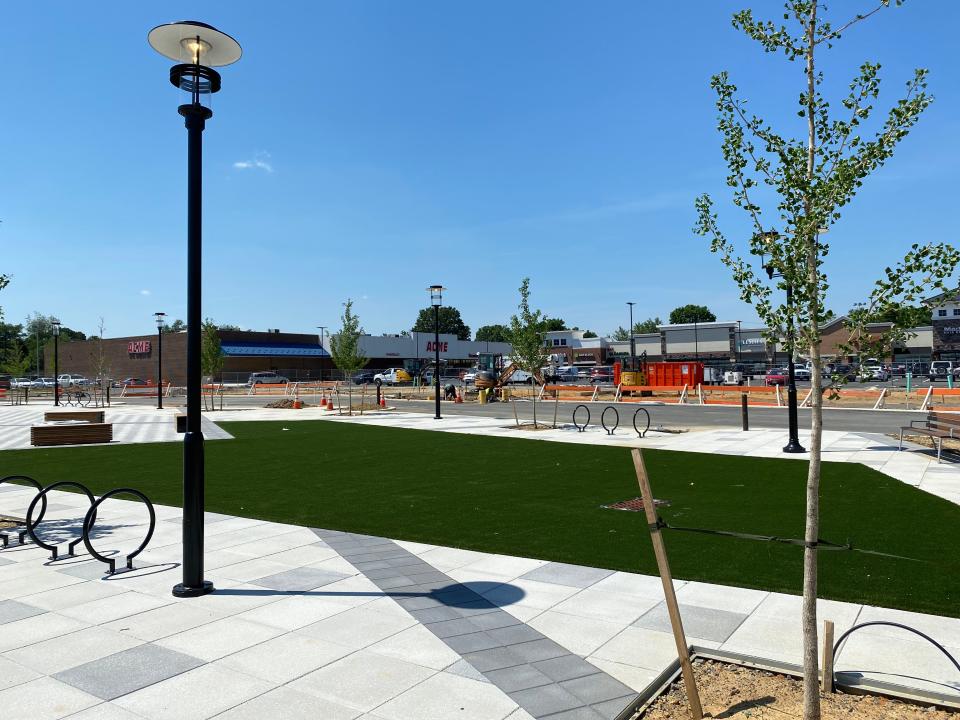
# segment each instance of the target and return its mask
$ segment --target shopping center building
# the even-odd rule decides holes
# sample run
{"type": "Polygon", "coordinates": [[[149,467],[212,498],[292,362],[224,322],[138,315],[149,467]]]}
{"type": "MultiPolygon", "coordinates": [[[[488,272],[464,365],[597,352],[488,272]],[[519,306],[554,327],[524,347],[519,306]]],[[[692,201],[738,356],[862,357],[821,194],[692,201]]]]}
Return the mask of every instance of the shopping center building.
{"type": "MultiPolygon", "coordinates": [[[[179,386],[186,383],[186,332],[162,334],[162,345],[157,334],[59,343],[59,372],[83,375],[88,378],[106,377],[118,380],[133,378],[156,383],[161,350],[163,381],[179,386]]],[[[312,380],[341,376],[329,353],[331,337],[325,336],[322,344],[318,334],[283,333],[278,330],[263,332],[218,330],[224,362],[218,381],[245,383],[253,372],[274,371],[292,380],[312,380]]],[[[365,368],[378,369],[393,367],[415,368],[432,364],[435,354],[433,333],[412,333],[407,335],[361,336],[359,350],[368,360],[365,368]]],[[[508,343],[462,341],[452,334],[439,334],[440,363],[447,368],[465,368],[476,364],[478,352],[500,353],[509,356],[511,347],[508,343]]],[[[45,351],[45,367],[53,369],[53,345],[49,343],[45,351]]]]}

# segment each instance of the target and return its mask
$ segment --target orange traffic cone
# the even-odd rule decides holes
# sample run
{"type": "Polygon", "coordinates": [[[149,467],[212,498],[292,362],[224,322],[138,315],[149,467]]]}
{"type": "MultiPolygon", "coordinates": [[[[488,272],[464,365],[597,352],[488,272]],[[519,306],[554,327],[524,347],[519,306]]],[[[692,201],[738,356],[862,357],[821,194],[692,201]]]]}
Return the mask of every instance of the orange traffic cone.
{"type": "Polygon", "coordinates": [[[382,408],[386,408],[387,407],[386,402],[385,395],[381,395],[380,403],[380,407],[382,408]]]}

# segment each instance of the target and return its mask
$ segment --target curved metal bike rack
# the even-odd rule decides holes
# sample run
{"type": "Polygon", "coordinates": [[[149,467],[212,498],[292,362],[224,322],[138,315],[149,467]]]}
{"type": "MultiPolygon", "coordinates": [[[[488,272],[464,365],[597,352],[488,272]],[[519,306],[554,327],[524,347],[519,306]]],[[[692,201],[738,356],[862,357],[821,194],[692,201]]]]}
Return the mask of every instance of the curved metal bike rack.
{"type": "MultiPolygon", "coordinates": [[[[38,501],[45,498],[46,494],[51,490],[67,486],[78,488],[86,495],[92,506],[96,502],[93,493],[85,486],[75,481],[60,481],[43,488],[33,500],[28,508],[26,520],[27,532],[36,545],[51,551],[51,560],[55,561],[59,558],[57,546],[45,543],[35,534],[35,528],[41,521],[32,522],[33,511],[38,501]]],[[[90,515],[89,510],[84,521],[81,537],[68,543],[68,556],[74,556],[74,547],[83,540],[83,534],[87,532],[86,523],[90,515]]],[[[96,514],[94,510],[92,521],[96,521],[96,514]]]]}
{"type": "Polygon", "coordinates": [[[104,494],[92,504],[84,519],[81,539],[90,555],[109,566],[109,574],[113,575],[116,571],[116,560],[105,557],[96,551],[91,542],[90,533],[96,521],[97,508],[107,499],[116,495],[125,494],[136,496],[146,505],[150,520],[148,531],[142,543],[131,553],[127,555],[126,562],[127,569],[133,569],[133,558],[143,551],[151,539],[155,529],[156,517],[153,505],[144,493],[131,488],[118,488],[104,494]]]}
{"type": "MultiPolygon", "coordinates": [[[[919,636],[931,643],[947,657],[956,669],[960,672],[960,663],[947,651],[945,647],[929,636],[922,632],[906,625],[899,623],[887,621],[869,621],[854,626],[842,634],[836,642],[833,648],[834,661],[835,661],[842,643],[855,631],[868,626],[888,626],[906,630],[919,636]]],[[[834,677],[836,672],[834,669],[834,677]]]]}
{"type": "Polygon", "coordinates": [[[650,429],[651,419],[650,415],[646,408],[638,407],[634,413],[632,421],[634,430],[638,433],[639,437],[643,438],[650,429]],[[642,432],[637,426],[637,416],[642,411],[646,417],[646,426],[642,432]]]}
{"type": "Polygon", "coordinates": [[[608,435],[613,435],[619,424],[619,414],[616,408],[612,406],[608,406],[602,411],[601,418],[601,424],[608,435]],[[605,421],[606,412],[613,410],[615,417],[615,421],[612,427],[608,427],[605,421]]]}
{"type": "MultiPolygon", "coordinates": [[[[42,493],[43,489],[42,485],[37,481],[31,477],[22,475],[13,475],[0,478],[0,484],[10,481],[22,481],[36,489],[38,493],[42,493]]],[[[43,496],[42,505],[40,513],[34,525],[39,524],[46,512],[47,508],[47,501],[45,496],[43,496]]],[[[2,543],[2,548],[7,548],[9,544],[9,535],[0,531],[0,543],[2,543]]],[[[24,540],[28,533],[28,530],[21,530],[17,532],[19,544],[24,544],[24,540]]]]}
{"type": "Polygon", "coordinates": [[[584,432],[587,426],[589,425],[591,416],[590,410],[586,405],[580,404],[574,408],[572,418],[574,426],[577,428],[578,432],[584,432]],[[577,423],[577,412],[581,407],[586,411],[587,415],[586,422],[582,426],[577,423]]]}

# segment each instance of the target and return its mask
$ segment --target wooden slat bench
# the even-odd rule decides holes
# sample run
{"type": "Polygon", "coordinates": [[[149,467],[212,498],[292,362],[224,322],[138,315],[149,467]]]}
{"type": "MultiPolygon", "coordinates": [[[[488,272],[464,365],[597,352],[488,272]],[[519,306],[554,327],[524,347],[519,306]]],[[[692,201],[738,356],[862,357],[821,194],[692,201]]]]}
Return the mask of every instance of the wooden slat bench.
{"type": "Polygon", "coordinates": [[[103,410],[85,411],[80,411],[49,411],[44,413],[44,420],[48,422],[55,421],[80,421],[92,423],[105,423],[105,413],[103,410]]]}
{"type": "Polygon", "coordinates": [[[38,446],[72,445],[76,444],[107,443],[112,441],[113,432],[111,423],[93,423],[86,422],[82,423],[40,425],[31,427],[31,445],[38,446]]]}
{"type": "Polygon", "coordinates": [[[921,435],[933,438],[937,453],[937,462],[941,462],[943,439],[960,439],[960,415],[937,412],[930,412],[924,420],[912,420],[909,426],[900,427],[900,441],[899,450],[903,448],[903,439],[905,435],[921,435]]]}

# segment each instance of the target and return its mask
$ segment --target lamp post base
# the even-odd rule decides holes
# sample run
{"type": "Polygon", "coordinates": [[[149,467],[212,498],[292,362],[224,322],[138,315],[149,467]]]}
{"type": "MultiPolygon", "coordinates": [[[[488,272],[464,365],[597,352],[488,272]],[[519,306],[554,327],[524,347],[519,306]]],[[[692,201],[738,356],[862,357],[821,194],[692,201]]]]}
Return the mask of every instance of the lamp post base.
{"type": "Polygon", "coordinates": [[[787,445],[782,448],[784,453],[803,453],[807,452],[803,446],[795,439],[791,438],[787,445]]]}
{"type": "Polygon", "coordinates": [[[190,587],[180,583],[174,586],[172,590],[173,597],[186,598],[197,597],[211,593],[214,589],[212,581],[202,581],[201,585],[197,587],[190,587]]]}

